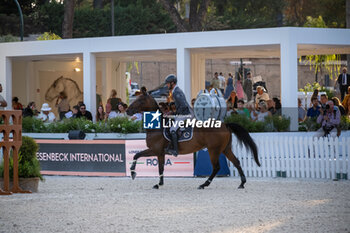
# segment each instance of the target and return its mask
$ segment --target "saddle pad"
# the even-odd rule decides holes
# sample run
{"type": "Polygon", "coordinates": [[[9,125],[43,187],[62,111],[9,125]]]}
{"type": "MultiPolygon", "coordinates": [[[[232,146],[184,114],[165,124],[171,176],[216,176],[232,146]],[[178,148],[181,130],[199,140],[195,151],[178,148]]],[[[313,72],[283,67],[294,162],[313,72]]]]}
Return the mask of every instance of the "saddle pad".
{"type": "MultiPolygon", "coordinates": [[[[182,142],[191,140],[193,136],[193,128],[191,127],[187,127],[189,128],[179,128],[177,132],[178,138],[178,142],[182,142]]],[[[164,129],[163,130],[163,134],[165,138],[169,141],[171,141],[170,128],[166,128],[164,129]]]]}

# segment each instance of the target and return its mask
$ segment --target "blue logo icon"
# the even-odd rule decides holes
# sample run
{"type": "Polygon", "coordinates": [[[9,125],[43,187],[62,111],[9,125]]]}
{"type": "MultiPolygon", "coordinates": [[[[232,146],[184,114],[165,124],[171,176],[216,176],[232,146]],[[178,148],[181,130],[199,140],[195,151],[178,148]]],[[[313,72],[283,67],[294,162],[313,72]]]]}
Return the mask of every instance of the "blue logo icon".
{"type": "Polygon", "coordinates": [[[143,128],[146,129],[160,129],[161,127],[161,117],[160,119],[161,114],[158,109],[156,112],[144,112],[143,115],[144,122],[143,123],[143,128]]]}

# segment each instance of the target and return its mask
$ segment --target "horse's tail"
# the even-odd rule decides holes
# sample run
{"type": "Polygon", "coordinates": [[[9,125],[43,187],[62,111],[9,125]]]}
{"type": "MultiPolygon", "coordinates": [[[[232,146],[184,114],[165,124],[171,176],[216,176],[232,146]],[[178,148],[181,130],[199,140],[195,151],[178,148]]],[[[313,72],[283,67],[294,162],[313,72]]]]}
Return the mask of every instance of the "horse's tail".
{"type": "Polygon", "coordinates": [[[226,125],[236,136],[240,144],[244,144],[248,150],[250,150],[253,154],[254,159],[258,166],[261,166],[259,161],[258,156],[257,146],[252,138],[249,134],[247,130],[241,126],[237,124],[233,123],[227,123],[226,125]]]}

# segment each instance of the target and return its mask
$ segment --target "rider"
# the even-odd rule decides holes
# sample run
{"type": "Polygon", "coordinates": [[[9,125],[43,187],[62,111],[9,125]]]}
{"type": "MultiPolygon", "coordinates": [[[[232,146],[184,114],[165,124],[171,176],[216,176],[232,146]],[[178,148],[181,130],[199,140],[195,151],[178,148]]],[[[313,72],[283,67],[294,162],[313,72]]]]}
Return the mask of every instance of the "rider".
{"type": "MultiPolygon", "coordinates": [[[[175,123],[179,121],[179,120],[183,120],[187,119],[190,114],[191,116],[191,108],[187,101],[185,96],[183,92],[177,85],[177,77],[173,74],[171,74],[166,77],[165,82],[169,90],[172,94],[172,97],[175,103],[176,110],[175,117],[175,123]]],[[[171,144],[166,149],[166,153],[169,154],[176,156],[178,155],[178,139],[177,134],[176,132],[179,127],[178,124],[173,124],[175,125],[170,128],[171,140],[171,144]]]]}

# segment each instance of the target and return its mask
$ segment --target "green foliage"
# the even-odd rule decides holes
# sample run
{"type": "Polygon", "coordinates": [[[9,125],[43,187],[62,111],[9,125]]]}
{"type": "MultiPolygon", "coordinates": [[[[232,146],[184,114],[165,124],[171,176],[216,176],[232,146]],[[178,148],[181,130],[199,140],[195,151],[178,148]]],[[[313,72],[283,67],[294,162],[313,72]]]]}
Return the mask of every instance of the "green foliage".
{"type": "MultiPolygon", "coordinates": [[[[316,74],[324,68],[326,70],[332,80],[340,71],[341,65],[341,56],[336,54],[331,54],[329,55],[308,55],[304,57],[306,64],[310,66],[310,70],[313,68],[316,74]]],[[[323,20],[322,16],[317,17],[319,18],[314,18],[310,16],[307,16],[307,20],[303,27],[327,28],[326,24],[323,20]]],[[[300,62],[302,61],[302,57],[300,57],[300,62]]]]}
{"type": "Polygon", "coordinates": [[[44,123],[40,120],[30,117],[25,117],[22,122],[22,126],[23,132],[32,133],[67,133],[71,130],[80,130],[86,133],[136,133],[141,132],[142,128],[142,122],[135,122],[127,118],[123,118],[119,117],[108,120],[105,122],[98,122],[94,123],[84,118],[65,119],[62,121],[51,123],[50,124],[44,123]]]}
{"type": "Polygon", "coordinates": [[[304,121],[299,123],[299,131],[314,131],[318,130],[321,126],[321,125],[317,123],[317,118],[315,117],[311,118],[309,117],[304,120],[304,121]]]}
{"type": "Polygon", "coordinates": [[[308,92],[314,92],[314,90],[319,90],[319,92],[326,92],[328,99],[332,99],[330,98],[334,97],[334,92],[331,90],[325,87],[320,85],[318,82],[314,82],[313,84],[308,83],[304,86],[305,87],[298,90],[301,92],[305,92],[305,95],[308,92]]]}
{"type": "Polygon", "coordinates": [[[245,116],[245,115],[238,114],[234,114],[230,116],[225,118],[225,123],[234,123],[238,124],[242,126],[250,132],[279,132],[288,131],[288,129],[290,125],[290,119],[283,116],[272,116],[266,117],[264,122],[256,122],[252,121],[245,116]]]}
{"type": "Polygon", "coordinates": [[[58,40],[62,39],[61,37],[51,32],[45,32],[36,39],[38,40],[58,40]]]}
{"type": "MultiPolygon", "coordinates": [[[[19,157],[18,166],[18,176],[24,178],[38,177],[42,180],[44,179],[40,173],[40,164],[36,156],[36,154],[39,148],[38,144],[31,138],[23,135],[22,140],[22,145],[19,150],[18,157],[19,157]]],[[[11,154],[9,162],[9,168],[10,177],[13,178],[13,158],[11,154]]],[[[4,171],[4,162],[2,162],[0,166],[0,177],[3,177],[4,171]]]]}
{"type": "Polygon", "coordinates": [[[350,117],[348,116],[341,116],[341,120],[340,125],[341,130],[350,130],[350,117]]]}
{"type": "Polygon", "coordinates": [[[9,34],[8,35],[0,36],[0,43],[9,42],[15,42],[20,41],[18,37],[13,36],[9,34]]]}

